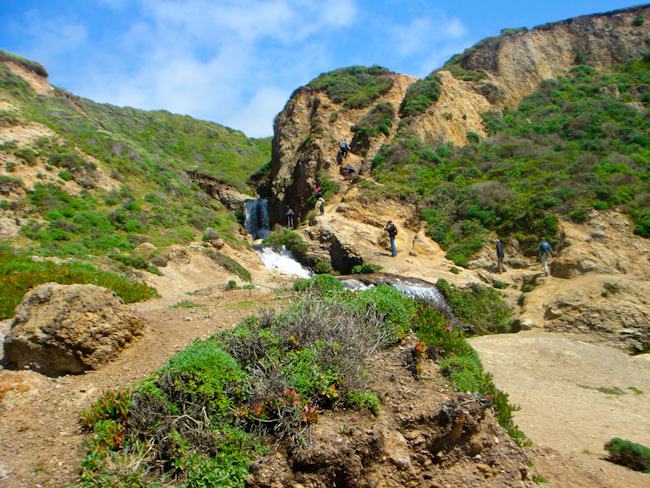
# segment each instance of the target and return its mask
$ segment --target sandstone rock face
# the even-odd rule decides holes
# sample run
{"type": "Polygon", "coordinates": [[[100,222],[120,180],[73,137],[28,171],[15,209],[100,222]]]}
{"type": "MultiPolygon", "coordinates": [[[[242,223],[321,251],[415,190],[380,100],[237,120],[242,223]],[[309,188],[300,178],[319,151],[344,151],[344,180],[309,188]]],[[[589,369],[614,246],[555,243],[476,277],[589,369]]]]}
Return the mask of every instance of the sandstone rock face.
{"type": "Polygon", "coordinates": [[[590,342],[604,342],[632,352],[644,352],[644,344],[650,343],[650,285],[646,282],[628,280],[618,277],[592,276],[581,280],[582,286],[574,286],[564,292],[553,296],[547,301],[544,314],[545,328],[558,332],[567,332],[582,335],[590,342]]]}
{"type": "Polygon", "coordinates": [[[275,120],[270,181],[268,192],[271,224],[282,222],[287,205],[292,208],[300,219],[312,208],[307,205],[307,200],[314,192],[319,183],[318,175],[322,170],[331,180],[341,180],[342,170],[350,164],[354,167],[356,174],[364,174],[370,170],[372,160],[381,146],[392,138],[393,134],[389,136],[381,135],[373,140],[369,147],[361,150],[353,145],[351,154],[344,162],[336,160],[341,141],[353,142],[354,133],[350,128],[358,122],[378,103],[391,103],[396,114],[408,88],[417,78],[400,74],[392,74],[393,84],[390,90],[364,109],[348,109],[329,99],[325,92],[305,87],[297,89],[275,120]]]}
{"type": "Polygon", "coordinates": [[[190,181],[200,187],[202,191],[214,198],[219,200],[227,209],[232,211],[243,205],[244,201],[251,198],[251,197],[239,191],[232,186],[214,177],[194,171],[187,171],[190,181]]]}
{"type": "Polygon", "coordinates": [[[407,252],[416,248],[423,253],[427,252],[427,245],[416,245],[412,232],[418,232],[420,225],[415,206],[390,200],[367,201],[358,198],[359,194],[357,189],[351,187],[344,197],[344,202],[329,208],[325,215],[315,217],[310,220],[310,226],[298,230],[308,248],[307,255],[312,262],[322,258],[329,261],[334,269],[344,274],[350,273],[353,267],[367,262],[371,263],[376,262],[378,246],[384,250],[383,254],[390,255],[390,245],[388,235],[384,228],[388,220],[393,220],[398,228],[398,234],[396,238],[396,246],[399,252],[407,252]]]}
{"type": "Polygon", "coordinates": [[[53,282],[38,286],[26,294],[21,304],[17,307],[15,316],[4,344],[5,361],[15,364],[19,368],[27,366],[47,375],[78,374],[90,369],[95,369],[114,358],[127,345],[143,333],[145,325],[141,319],[127,310],[122,301],[114,292],[94,285],[60,285],[53,282]]]}

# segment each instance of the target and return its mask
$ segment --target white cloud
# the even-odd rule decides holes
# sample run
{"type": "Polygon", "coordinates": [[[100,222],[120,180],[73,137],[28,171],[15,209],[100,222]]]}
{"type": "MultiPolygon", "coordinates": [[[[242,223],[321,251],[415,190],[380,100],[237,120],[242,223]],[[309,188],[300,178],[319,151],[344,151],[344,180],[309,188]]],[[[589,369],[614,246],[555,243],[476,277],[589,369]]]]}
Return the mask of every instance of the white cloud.
{"type": "Polygon", "coordinates": [[[230,127],[242,130],[248,137],[265,137],[273,134],[273,119],[283,108],[291,93],[292,92],[274,87],[263,87],[255,94],[249,102],[240,106],[234,111],[221,123],[230,127]]]}

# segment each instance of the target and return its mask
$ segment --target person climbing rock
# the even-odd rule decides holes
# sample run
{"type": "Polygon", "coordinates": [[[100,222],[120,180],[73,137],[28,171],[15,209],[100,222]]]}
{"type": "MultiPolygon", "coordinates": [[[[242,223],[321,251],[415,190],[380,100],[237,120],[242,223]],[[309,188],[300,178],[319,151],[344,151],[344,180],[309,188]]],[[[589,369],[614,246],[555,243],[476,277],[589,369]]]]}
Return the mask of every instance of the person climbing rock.
{"type": "Polygon", "coordinates": [[[318,198],[323,198],[323,192],[321,187],[317,187],[315,192],[315,196],[318,200],[318,198]]]}
{"type": "Polygon", "coordinates": [[[553,251],[549,243],[543,238],[539,246],[539,254],[542,264],[544,268],[545,275],[548,276],[549,274],[548,263],[548,259],[549,255],[554,257],[553,251]]]}
{"type": "Polygon", "coordinates": [[[497,266],[499,274],[504,272],[503,259],[504,261],[504,251],[502,242],[498,239],[497,238],[495,242],[496,246],[497,266]]]}
{"type": "Polygon", "coordinates": [[[397,228],[394,223],[390,220],[389,220],[386,225],[384,229],[388,232],[390,240],[392,257],[396,257],[397,253],[395,245],[395,236],[396,236],[398,232],[397,228]]]}
{"type": "Polygon", "coordinates": [[[321,216],[322,215],[324,214],[324,200],[322,197],[317,200],[317,208],[319,211],[321,216]]]}
{"type": "Polygon", "coordinates": [[[285,215],[287,219],[287,227],[291,230],[295,229],[294,228],[294,211],[288,206],[287,205],[287,210],[285,213],[285,215]]]}
{"type": "Polygon", "coordinates": [[[353,166],[349,164],[347,167],[347,176],[349,179],[353,179],[355,174],[355,170],[353,166]]]}
{"type": "Polygon", "coordinates": [[[340,143],[340,151],[343,159],[347,158],[349,151],[349,146],[346,140],[340,143]]]}

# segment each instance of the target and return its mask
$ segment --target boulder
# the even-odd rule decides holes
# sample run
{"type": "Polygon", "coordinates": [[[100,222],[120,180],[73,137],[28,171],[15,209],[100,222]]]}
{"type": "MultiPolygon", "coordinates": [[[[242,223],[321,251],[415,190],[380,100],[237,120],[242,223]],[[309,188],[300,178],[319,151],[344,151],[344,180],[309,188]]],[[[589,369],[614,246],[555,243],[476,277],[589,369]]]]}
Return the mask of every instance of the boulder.
{"type": "Polygon", "coordinates": [[[565,287],[562,292],[551,296],[544,305],[544,328],[556,332],[581,334],[585,341],[606,343],[633,352],[644,352],[650,343],[650,304],[647,298],[650,294],[650,286],[646,283],[607,276],[591,275],[574,280],[571,287],[565,287]]]}
{"type": "Polygon", "coordinates": [[[4,347],[5,361],[19,368],[28,367],[50,376],[81,373],[87,370],[96,369],[118,355],[123,348],[144,332],[144,322],[126,308],[122,300],[112,291],[93,285],[62,285],[55,283],[48,283],[39,286],[27,293],[17,309],[10,330],[5,339],[4,347]]]}

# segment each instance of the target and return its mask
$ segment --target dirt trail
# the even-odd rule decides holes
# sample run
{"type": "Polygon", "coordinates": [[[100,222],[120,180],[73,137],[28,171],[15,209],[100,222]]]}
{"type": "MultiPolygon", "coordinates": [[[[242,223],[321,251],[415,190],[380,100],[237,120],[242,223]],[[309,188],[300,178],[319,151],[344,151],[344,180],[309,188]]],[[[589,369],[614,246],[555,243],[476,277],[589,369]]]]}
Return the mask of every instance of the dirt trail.
{"type": "Polygon", "coordinates": [[[493,373],[496,386],[510,395],[511,402],[522,408],[514,414],[514,420],[535,444],[549,447],[593,469],[625,476],[626,483],[619,486],[650,486],[650,475],[632,472],[602,460],[607,455],[602,445],[612,438],[617,437],[650,446],[650,359],[649,355],[631,356],[609,346],[588,344],[564,335],[537,331],[479,337],[470,340],[471,345],[477,350],[486,371],[493,373]]]}

